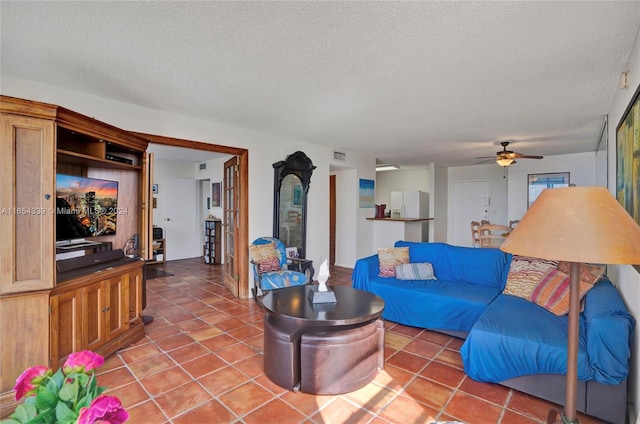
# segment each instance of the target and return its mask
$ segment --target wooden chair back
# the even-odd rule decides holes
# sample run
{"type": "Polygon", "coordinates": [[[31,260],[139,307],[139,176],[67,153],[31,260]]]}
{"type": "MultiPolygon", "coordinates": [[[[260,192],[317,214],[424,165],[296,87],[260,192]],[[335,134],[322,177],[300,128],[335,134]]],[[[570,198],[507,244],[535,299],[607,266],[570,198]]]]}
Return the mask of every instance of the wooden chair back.
{"type": "Polygon", "coordinates": [[[500,247],[510,232],[510,227],[504,225],[494,224],[486,224],[484,225],[480,225],[478,229],[480,242],[480,247],[496,248],[500,247]]]}

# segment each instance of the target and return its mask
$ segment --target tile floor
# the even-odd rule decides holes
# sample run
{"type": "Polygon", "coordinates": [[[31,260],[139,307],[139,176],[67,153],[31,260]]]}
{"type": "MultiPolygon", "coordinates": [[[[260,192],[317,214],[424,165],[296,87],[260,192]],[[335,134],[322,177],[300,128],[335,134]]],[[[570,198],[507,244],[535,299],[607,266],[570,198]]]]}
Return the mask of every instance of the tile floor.
{"type": "MultiPolygon", "coordinates": [[[[263,372],[263,346],[262,311],[254,301],[234,299],[222,284],[221,267],[206,265],[200,258],[169,262],[160,268],[175,275],[149,280],[146,315],[154,316],[154,321],[146,327],[146,337],[138,343],[107,358],[98,378],[99,385],[109,387],[107,393],[118,396],[131,415],[130,423],[208,424],[213,423],[317,423],[336,424],[340,423],[405,424],[452,420],[473,424],[493,423],[510,424],[544,423],[552,404],[499,385],[475,382],[464,374],[459,351],[462,340],[438,333],[386,322],[385,367],[371,383],[358,391],[338,396],[318,396],[288,391],[270,382],[263,372]]],[[[334,267],[328,285],[350,285],[351,269],[334,267]]],[[[598,423],[595,419],[581,415],[581,424],[598,423]]]]}

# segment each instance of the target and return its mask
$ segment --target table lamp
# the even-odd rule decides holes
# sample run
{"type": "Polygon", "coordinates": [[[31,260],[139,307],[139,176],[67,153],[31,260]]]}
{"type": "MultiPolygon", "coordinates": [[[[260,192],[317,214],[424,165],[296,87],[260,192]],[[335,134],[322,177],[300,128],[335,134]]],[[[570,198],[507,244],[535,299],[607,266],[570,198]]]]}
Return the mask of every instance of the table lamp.
{"type": "MultiPolygon", "coordinates": [[[[562,423],[576,423],[578,350],[579,342],[579,263],[614,264],[640,264],[640,227],[626,211],[604,187],[568,187],[562,188],[545,189],[525,214],[518,225],[501,246],[501,250],[518,255],[544,259],[570,262],[569,285],[568,344],[565,407],[561,414],[562,423]]],[[[553,410],[549,412],[548,423],[555,421],[557,412],[553,410]]]]}

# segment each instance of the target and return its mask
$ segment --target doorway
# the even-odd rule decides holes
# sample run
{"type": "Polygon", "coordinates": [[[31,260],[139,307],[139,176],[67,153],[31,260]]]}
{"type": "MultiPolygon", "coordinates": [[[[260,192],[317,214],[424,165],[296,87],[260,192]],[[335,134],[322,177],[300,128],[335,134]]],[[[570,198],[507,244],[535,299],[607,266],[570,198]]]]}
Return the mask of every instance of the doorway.
{"type": "Polygon", "coordinates": [[[329,255],[329,265],[335,265],[336,234],[336,175],[330,175],[329,190],[330,188],[329,215],[329,219],[330,241],[329,246],[330,250],[329,255]]]}
{"type": "Polygon", "coordinates": [[[229,281],[233,283],[229,290],[238,298],[246,299],[250,297],[249,282],[248,233],[248,149],[243,149],[200,142],[142,133],[135,133],[151,142],[157,144],[212,152],[229,154],[235,156],[237,160],[237,176],[234,182],[238,198],[238,208],[236,220],[237,230],[233,235],[231,242],[233,246],[233,260],[237,274],[229,281]]]}
{"type": "Polygon", "coordinates": [[[165,233],[165,239],[171,241],[165,246],[166,254],[166,260],[175,260],[191,258],[199,256],[197,240],[198,241],[197,212],[196,189],[197,180],[178,178],[166,178],[164,184],[168,198],[172,200],[165,203],[165,216],[163,225],[165,233]]]}
{"type": "Polygon", "coordinates": [[[486,180],[482,181],[461,181],[452,183],[452,217],[450,234],[452,234],[451,244],[459,246],[464,246],[473,247],[470,225],[471,221],[479,221],[483,219],[489,219],[490,197],[490,181],[486,180]]]}

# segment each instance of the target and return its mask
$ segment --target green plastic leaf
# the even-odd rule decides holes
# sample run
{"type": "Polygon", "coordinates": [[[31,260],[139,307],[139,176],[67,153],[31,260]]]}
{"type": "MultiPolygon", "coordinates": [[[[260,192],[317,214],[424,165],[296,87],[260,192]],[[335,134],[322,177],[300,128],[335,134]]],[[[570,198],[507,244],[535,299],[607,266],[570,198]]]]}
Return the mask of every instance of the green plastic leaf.
{"type": "Polygon", "coordinates": [[[61,424],[75,423],[78,415],[71,409],[67,405],[62,402],[59,402],[56,407],[56,414],[57,422],[61,424]]]}
{"type": "Polygon", "coordinates": [[[21,421],[17,421],[13,419],[7,419],[0,421],[0,424],[18,424],[22,423],[21,421]]]}
{"type": "Polygon", "coordinates": [[[75,380],[71,383],[64,383],[61,388],[58,394],[59,398],[64,401],[73,403],[77,400],[79,388],[78,380],[75,380]]]}
{"type": "Polygon", "coordinates": [[[46,411],[50,409],[54,409],[59,398],[53,393],[49,391],[45,390],[39,390],[36,395],[35,403],[38,410],[42,413],[42,411],[46,411]]]}
{"type": "Polygon", "coordinates": [[[82,387],[86,387],[88,386],[90,377],[86,374],[82,373],[79,373],[74,375],[75,378],[82,387]]]}
{"type": "Polygon", "coordinates": [[[61,369],[58,370],[58,371],[51,376],[51,380],[53,380],[56,385],[57,389],[61,387],[63,383],[65,378],[61,369]]]}
{"type": "Polygon", "coordinates": [[[27,422],[36,416],[36,409],[34,405],[24,404],[20,404],[16,409],[10,417],[18,422],[23,423],[27,422]]]}

